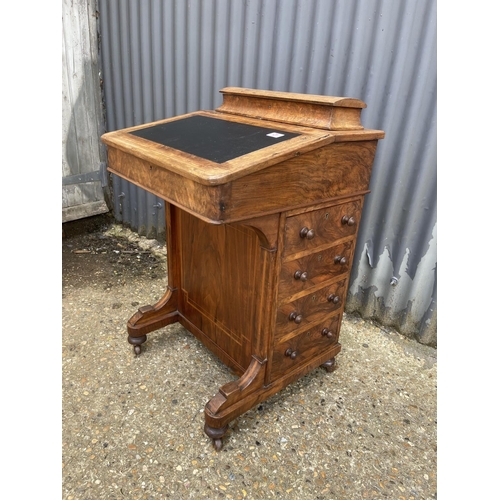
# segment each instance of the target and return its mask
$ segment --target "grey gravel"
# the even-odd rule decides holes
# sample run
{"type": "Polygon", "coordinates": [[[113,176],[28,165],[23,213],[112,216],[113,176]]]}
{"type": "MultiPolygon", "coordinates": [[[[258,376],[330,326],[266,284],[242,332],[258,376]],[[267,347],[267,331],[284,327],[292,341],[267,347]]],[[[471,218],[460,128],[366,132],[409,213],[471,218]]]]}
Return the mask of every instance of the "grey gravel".
{"type": "Polygon", "coordinates": [[[337,359],[338,369],[330,374],[320,367],[232,422],[221,452],[216,452],[203,430],[205,403],[234,375],[181,325],[172,325],[150,334],[141,355],[136,357],[126,339],[126,322],[139,306],[155,303],[162,295],[166,285],[165,244],[142,237],[104,217],[83,224],[66,224],[63,240],[62,357],[63,408],[62,429],[62,496],[64,500],[194,498],[227,498],[350,499],[381,498],[411,500],[437,498],[436,351],[402,336],[392,330],[354,316],[345,315],[340,337],[343,348],[337,359]]]}

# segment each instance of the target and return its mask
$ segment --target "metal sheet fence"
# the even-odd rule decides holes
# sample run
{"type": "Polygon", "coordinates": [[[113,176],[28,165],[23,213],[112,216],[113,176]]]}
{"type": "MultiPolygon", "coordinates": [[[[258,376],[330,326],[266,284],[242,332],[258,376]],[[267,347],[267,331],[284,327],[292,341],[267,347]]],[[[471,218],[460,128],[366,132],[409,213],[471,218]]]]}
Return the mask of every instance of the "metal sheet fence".
{"type": "MultiPolygon", "coordinates": [[[[379,142],[370,189],[360,230],[346,309],[377,320],[429,345],[437,345],[436,168],[436,0],[430,0],[123,0],[99,0],[100,28],[104,88],[108,131],[203,109],[213,109],[222,103],[219,88],[233,86],[361,98],[368,106],[361,115],[364,127],[386,130],[386,138],[379,142]]],[[[113,177],[115,217],[145,236],[165,238],[164,201],[117,177],[113,177]]]]}

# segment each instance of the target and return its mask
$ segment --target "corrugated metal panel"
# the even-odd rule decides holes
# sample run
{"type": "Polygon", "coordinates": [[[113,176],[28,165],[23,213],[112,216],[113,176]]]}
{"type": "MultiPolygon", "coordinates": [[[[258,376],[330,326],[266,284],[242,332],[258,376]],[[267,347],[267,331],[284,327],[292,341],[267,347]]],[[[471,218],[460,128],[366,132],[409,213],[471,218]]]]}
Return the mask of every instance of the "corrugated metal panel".
{"type": "MultiPolygon", "coordinates": [[[[351,1],[313,0],[100,0],[104,85],[107,109],[108,131],[203,109],[215,109],[222,101],[219,88],[233,86],[361,98],[368,104],[361,117],[365,127],[386,130],[386,138],[380,142],[375,161],[370,195],[366,198],[364,216],[360,229],[347,309],[379,320],[429,345],[436,345],[436,0],[365,0],[351,1]]],[[[114,176],[115,216],[144,235],[163,237],[165,229],[163,201],[114,176]]]]}

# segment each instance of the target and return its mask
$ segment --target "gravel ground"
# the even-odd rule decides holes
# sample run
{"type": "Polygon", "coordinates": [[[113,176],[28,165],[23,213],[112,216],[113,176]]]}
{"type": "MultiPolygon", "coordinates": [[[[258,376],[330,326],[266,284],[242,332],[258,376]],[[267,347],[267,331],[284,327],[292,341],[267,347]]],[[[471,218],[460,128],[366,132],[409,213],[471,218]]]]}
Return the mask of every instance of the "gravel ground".
{"type": "Polygon", "coordinates": [[[63,500],[193,498],[228,498],[349,499],[382,498],[408,500],[437,499],[437,381],[436,351],[406,338],[396,332],[357,317],[345,315],[340,337],[343,348],[337,359],[338,369],[330,374],[320,367],[231,423],[221,452],[216,452],[203,430],[205,403],[217,392],[219,387],[236,377],[184,328],[175,324],[150,334],[140,356],[134,356],[126,338],[126,322],[139,306],[155,303],[163,294],[166,283],[165,245],[143,238],[103,216],[64,226],[62,244],[63,283],[62,314],[62,382],[63,386],[62,449],[62,496],[63,500]]]}

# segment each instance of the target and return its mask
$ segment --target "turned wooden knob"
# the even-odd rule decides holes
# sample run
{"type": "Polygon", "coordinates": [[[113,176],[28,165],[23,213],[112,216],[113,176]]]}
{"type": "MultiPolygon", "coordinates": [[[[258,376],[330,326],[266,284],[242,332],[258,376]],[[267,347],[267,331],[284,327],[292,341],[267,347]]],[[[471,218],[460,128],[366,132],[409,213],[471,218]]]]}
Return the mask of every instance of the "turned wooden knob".
{"type": "Polygon", "coordinates": [[[355,225],[356,221],[354,217],[350,217],[346,215],[342,217],[341,222],[344,225],[352,226],[355,225]]]}
{"type": "Polygon", "coordinates": [[[347,259],[344,257],[337,255],[334,259],[334,263],[344,265],[347,263],[347,259]]]}
{"type": "Polygon", "coordinates": [[[294,321],[296,324],[300,324],[302,320],[302,315],[301,315],[294,311],[295,312],[290,313],[289,318],[290,321],[294,321]]]}
{"type": "Polygon", "coordinates": [[[285,351],[285,356],[289,357],[293,360],[295,360],[297,356],[297,352],[291,350],[293,349],[289,348],[285,351]]]}
{"type": "Polygon", "coordinates": [[[307,272],[303,272],[299,270],[294,273],[294,277],[296,280],[300,280],[304,283],[307,279],[307,272]]]}
{"type": "Polygon", "coordinates": [[[328,301],[333,303],[334,304],[338,304],[340,300],[340,297],[333,294],[329,294],[327,298],[328,301]]]}
{"type": "Polygon", "coordinates": [[[311,240],[315,235],[314,231],[315,230],[304,227],[300,230],[300,234],[299,232],[301,238],[306,238],[309,240],[311,240]]]}
{"type": "Polygon", "coordinates": [[[329,330],[327,329],[329,328],[324,328],[322,331],[322,335],[323,335],[330,339],[331,338],[333,337],[333,332],[329,330]]]}

